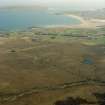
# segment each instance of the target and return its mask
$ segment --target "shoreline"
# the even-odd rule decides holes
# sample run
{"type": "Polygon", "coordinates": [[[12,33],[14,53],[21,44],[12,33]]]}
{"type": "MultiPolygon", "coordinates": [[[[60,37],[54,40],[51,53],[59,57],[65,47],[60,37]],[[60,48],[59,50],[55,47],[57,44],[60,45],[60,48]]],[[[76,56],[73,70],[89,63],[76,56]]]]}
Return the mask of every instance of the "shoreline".
{"type": "Polygon", "coordinates": [[[79,20],[80,22],[80,24],[74,25],[67,26],[70,28],[95,28],[105,25],[105,20],[97,19],[93,19],[85,20],[83,17],[71,14],[63,14],[69,17],[71,17],[79,20]]]}
{"type": "Polygon", "coordinates": [[[17,30],[19,29],[15,30],[5,30],[7,31],[3,30],[5,31],[0,30],[0,34],[2,32],[19,32],[24,30],[25,31],[30,29],[41,28],[88,28],[95,29],[100,27],[105,26],[105,19],[100,19],[94,18],[86,20],[81,16],[79,16],[74,14],[64,13],[66,14],[62,14],[68,17],[71,17],[76,19],[80,21],[80,23],[78,24],[62,25],[54,25],[40,26],[34,26],[30,27],[32,28],[28,27],[25,29],[21,29],[17,30]]]}

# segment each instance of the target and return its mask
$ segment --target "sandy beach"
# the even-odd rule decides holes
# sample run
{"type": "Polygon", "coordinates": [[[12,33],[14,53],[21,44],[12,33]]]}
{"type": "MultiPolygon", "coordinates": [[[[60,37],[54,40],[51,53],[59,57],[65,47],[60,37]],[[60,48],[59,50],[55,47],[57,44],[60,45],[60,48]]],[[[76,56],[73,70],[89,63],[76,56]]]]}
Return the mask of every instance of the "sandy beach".
{"type": "Polygon", "coordinates": [[[92,19],[86,20],[83,18],[79,16],[71,14],[65,14],[65,15],[79,20],[81,23],[77,25],[72,25],[68,27],[75,28],[96,28],[100,26],[105,25],[105,20],[97,19],[92,19]]]}

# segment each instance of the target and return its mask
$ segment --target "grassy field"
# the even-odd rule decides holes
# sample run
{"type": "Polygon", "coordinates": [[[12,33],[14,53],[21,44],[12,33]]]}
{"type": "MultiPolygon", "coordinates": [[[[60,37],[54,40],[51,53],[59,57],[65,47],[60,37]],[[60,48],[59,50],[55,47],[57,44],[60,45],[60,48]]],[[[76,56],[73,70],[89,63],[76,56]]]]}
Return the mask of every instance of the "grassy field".
{"type": "Polygon", "coordinates": [[[1,105],[52,105],[56,100],[63,99],[70,96],[76,97],[79,96],[87,99],[88,100],[92,100],[96,101],[95,95],[94,97],[92,93],[97,92],[104,92],[105,70],[105,46],[104,29],[91,30],[71,29],[62,29],[64,30],[58,29],[33,29],[28,32],[13,32],[9,33],[6,37],[1,37],[0,40],[0,101],[1,105]],[[94,82],[89,84],[87,81],[94,82]],[[85,83],[80,82],[86,82],[85,83]]]}

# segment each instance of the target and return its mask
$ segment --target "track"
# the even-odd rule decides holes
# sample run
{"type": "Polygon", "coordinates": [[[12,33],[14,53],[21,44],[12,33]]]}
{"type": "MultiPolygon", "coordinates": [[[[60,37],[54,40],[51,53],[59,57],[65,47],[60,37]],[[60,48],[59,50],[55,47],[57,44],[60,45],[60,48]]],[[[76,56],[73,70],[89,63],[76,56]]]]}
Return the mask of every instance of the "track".
{"type": "Polygon", "coordinates": [[[15,93],[8,93],[6,94],[0,93],[0,102],[7,102],[10,101],[8,102],[14,101],[19,98],[24,96],[29,95],[34,93],[34,94],[47,91],[53,91],[57,90],[66,89],[72,87],[74,87],[84,85],[92,85],[105,86],[105,81],[95,80],[83,80],[85,81],[80,81],[68,83],[59,84],[54,86],[48,87],[49,86],[43,87],[34,87],[30,89],[22,91],[15,93]]]}

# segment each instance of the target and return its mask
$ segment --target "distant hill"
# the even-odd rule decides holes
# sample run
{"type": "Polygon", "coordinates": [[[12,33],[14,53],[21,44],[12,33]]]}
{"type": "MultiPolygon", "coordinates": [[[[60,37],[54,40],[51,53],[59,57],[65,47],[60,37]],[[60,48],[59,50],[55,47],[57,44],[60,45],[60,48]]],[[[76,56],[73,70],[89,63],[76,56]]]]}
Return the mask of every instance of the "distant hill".
{"type": "Polygon", "coordinates": [[[94,10],[80,11],[68,11],[67,13],[75,14],[76,15],[81,16],[85,19],[95,18],[98,19],[96,18],[101,19],[105,19],[105,8],[101,9],[94,10]]]}
{"type": "Polygon", "coordinates": [[[37,5],[16,5],[14,6],[6,6],[0,7],[0,9],[48,9],[47,6],[37,5]]]}
{"type": "Polygon", "coordinates": [[[81,12],[81,15],[86,18],[86,17],[89,18],[94,18],[105,19],[105,8],[101,9],[94,10],[90,11],[87,11],[81,12]]]}

